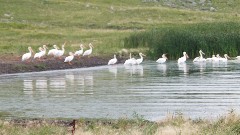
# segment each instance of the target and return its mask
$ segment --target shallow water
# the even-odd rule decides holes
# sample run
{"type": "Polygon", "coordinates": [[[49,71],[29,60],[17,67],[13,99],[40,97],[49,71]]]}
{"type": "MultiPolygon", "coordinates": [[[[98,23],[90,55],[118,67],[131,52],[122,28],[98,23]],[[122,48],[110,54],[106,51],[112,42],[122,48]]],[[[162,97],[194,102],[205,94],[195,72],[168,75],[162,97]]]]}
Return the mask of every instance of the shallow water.
{"type": "Polygon", "coordinates": [[[191,118],[214,118],[226,113],[232,109],[239,111],[240,99],[240,63],[234,61],[220,64],[216,63],[207,63],[197,64],[190,61],[185,64],[178,65],[175,61],[169,61],[165,64],[160,64],[150,61],[145,61],[142,65],[132,66],[117,65],[111,66],[104,66],[69,70],[49,71],[45,72],[4,75],[0,75],[0,111],[5,112],[10,112],[13,116],[22,117],[57,118],[55,117],[74,118],[86,117],[91,118],[107,118],[132,117],[134,114],[143,115],[145,119],[152,120],[158,120],[166,117],[167,114],[182,114],[191,118]]]}

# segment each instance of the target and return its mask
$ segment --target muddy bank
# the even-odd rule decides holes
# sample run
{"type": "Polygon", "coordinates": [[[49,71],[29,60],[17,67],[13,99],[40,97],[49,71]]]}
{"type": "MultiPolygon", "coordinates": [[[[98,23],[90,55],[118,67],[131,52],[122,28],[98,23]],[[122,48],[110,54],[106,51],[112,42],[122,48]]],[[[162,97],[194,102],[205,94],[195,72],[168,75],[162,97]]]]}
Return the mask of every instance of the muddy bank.
{"type": "MultiPolygon", "coordinates": [[[[96,56],[88,57],[75,58],[71,63],[71,65],[67,63],[64,63],[64,58],[60,59],[54,58],[45,58],[41,60],[32,60],[29,62],[22,62],[20,57],[15,57],[3,56],[5,57],[1,57],[0,64],[0,74],[7,74],[18,73],[31,72],[46,71],[51,70],[70,69],[78,68],[91,67],[103,65],[107,65],[108,61],[112,58],[110,57],[100,57],[96,56]]],[[[122,58],[118,58],[118,63],[123,63],[124,59],[122,58]]]]}

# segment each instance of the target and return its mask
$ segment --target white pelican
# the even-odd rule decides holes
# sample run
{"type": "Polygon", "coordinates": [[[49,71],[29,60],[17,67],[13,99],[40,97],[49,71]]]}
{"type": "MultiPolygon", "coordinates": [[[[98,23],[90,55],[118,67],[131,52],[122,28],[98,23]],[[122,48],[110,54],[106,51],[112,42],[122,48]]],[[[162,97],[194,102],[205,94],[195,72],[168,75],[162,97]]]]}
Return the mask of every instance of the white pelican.
{"type": "Polygon", "coordinates": [[[114,53],[114,58],[109,60],[108,65],[111,65],[116,64],[117,60],[116,55],[114,53]]]}
{"type": "Polygon", "coordinates": [[[69,52],[69,56],[66,57],[64,61],[64,62],[68,62],[71,66],[72,65],[71,62],[74,58],[74,54],[71,52],[69,52]]]}
{"type": "Polygon", "coordinates": [[[178,61],[179,65],[181,63],[185,63],[185,62],[188,57],[187,53],[185,52],[183,52],[183,57],[179,58],[178,61]]]}
{"type": "Polygon", "coordinates": [[[138,64],[142,63],[143,59],[143,56],[146,56],[142,53],[139,53],[140,59],[138,59],[136,60],[136,64],[140,65],[138,64]]]}
{"type": "Polygon", "coordinates": [[[222,62],[227,62],[228,60],[228,58],[231,58],[226,54],[224,54],[224,58],[219,58],[219,61],[222,62]]]}
{"type": "Polygon", "coordinates": [[[200,56],[195,58],[193,61],[194,62],[205,62],[206,61],[205,57],[204,59],[202,55],[204,55],[206,54],[202,52],[202,50],[199,51],[200,56]]]}
{"type": "Polygon", "coordinates": [[[62,50],[58,50],[55,55],[56,58],[57,56],[60,60],[60,57],[62,57],[65,51],[64,46],[65,48],[66,41],[62,46],[62,50]]]}
{"type": "Polygon", "coordinates": [[[54,49],[49,50],[48,55],[52,55],[55,56],[58,51],[59,47],[57,45],[53,45],[53,47],[54,49]]]}
{"type": "Polygon", "coordinates": [[[47,49],[48,49],[46,45],[43,45],[43,51],[41,51],[41,55],[40,58],[46,55],[47,49]]]}
{"type": "Polygon", "coordinates": [[[130,58],[125,61],[124,65],[135,65],[137,63],[135,58],[132,58],[131,56],[131,52],[130,54],[130,58]]]}
{"type": "Polygon", "coordinates": [[[42,54],[43,48],[41,47],[39,47],[39,51],[40,52],[36,53],[35,52],[34,59],[38,58],[39,60],[42,54]]]}
{"type": "Polygon", "coordinates": [[[88,56],[92,53],[92,49],[93,47],[91,43],[89,45],[90,49],[86,50],[83,54],[83,56],[88,56]]]}
{"type": "Polygon", "coordinates": [[[75,56],[79,56],[83,54],[83,44],[80,44],[80,48],[82,48],[74,53],[75,56]]]}
{"type": "Polygon", "coordinates": [[[214,62],[215,61],[219,61],[217,60],[218,58],[214,55],[213,54],[211,58],[207,58],[206,61],[214,62]]]}
{"type": "Polygon", "coordinates": [[[124,64],[125,65],[129,65],[130,64],[131,56],[131,52],[129,56],[130,58],[125,61],[124,64]]]}
{"type": "Polygon", "coordinates": [[[156,62],[161,64],[166,62],[167,59],[166,54],[163,54],[161,59],[160,57],[156,62]]]}
{"type": "Polygon", "coordinates": [[[34,52],[31,47],[28,47],[29,52],[24,54],[23,53],[22,60],[23,61],[25,61],[31,58],[32,54],[33,52],[34,54],[34,52]]]}
{"type": "Polygon", "coordinates": [[[236,59],[240,60],[240,56],[237,56],[236,59]]]}

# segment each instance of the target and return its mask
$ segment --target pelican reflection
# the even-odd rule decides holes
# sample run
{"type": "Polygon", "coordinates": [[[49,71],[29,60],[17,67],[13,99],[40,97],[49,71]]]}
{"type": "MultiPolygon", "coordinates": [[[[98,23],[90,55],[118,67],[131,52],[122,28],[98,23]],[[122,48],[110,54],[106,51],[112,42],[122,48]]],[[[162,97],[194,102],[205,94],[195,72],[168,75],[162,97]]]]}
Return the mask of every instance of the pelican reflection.
{"type": "Polygon", "coordinates": [[[164,64],[158,64],[157,66],[157,70],[161,72],[165,75],[166,75],[167,68],[166,64],[162,63],[164,64]]]}
{"type": "Polygon", "coordinates": [[[178,69],[181,71],[183,71],[184,75],[187,75],[189,70],[187,64],[185,63],[182,63],[178,64],[178,69]]]}
{"type": "Polygon", "coordinates": [[[32,95],[33,93],[33,88],[34,90],[33,84],[33,80],[23,80],[23,92],[28,95],[32,95]]]}
{"type": "Polygon", "coordinates": [[[142,76],[144,75],[143,66],[141,65],[124,65],[126,72],[130,73],[131,76],[136,74],[142,76]]]}
{"type": "Polygon", "coordinates": [[[66,86],[66,81],[64,77],[56,77],[48,79],[50,80],[49,83],[50,90],[51,89],[58,90],[65,90],[66,86]]]}
{"type": "Polygon", "coordinates": [[[46,94],[47,92],[48,86],[47,79],[38,79],[40,80],[36,80],[36,90],[42,94],[46,94]]]}
{"type": "Polygon", "coordinates": [[[117,65],[112,65],[114,66],[109,66],[108,69],[110,73],[114,74],[115,78],[117,77],[117,65]]]}

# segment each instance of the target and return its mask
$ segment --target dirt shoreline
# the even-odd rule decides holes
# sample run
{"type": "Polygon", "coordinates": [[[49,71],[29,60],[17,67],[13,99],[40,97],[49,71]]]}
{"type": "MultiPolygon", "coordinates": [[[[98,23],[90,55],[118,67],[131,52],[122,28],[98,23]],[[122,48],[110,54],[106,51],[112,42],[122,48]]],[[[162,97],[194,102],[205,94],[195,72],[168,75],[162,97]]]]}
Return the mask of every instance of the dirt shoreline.
{"type": "MultiPolygon", "coordinates": [[[[38,60],[33,60],[29,62],[22,62],[21,59],[22,58],[16,57],[2,56],[0,60],[0,75],[3,74],[23,73],[26,72],[32,72],[47,71],[52,70],[71,69],[89,67],[99,66],[103,65],[107,65],[108,61],[112,58],[108,57],[100,57],[96,56],[88,57],[74,58],[74,59],[71,63],[73,64],[71,65],[67,64],[69,63],[64,63],[64,58],[60,59],[54,58],[45,58],[40,61],[38,60]]],[[[118,63],[123,63],[124,59],[122,58],[118,58],[118,63]]]]}

